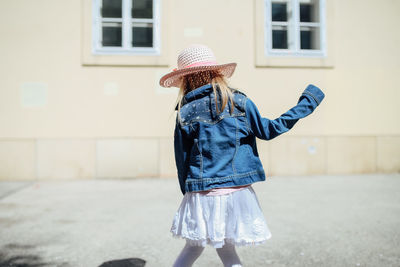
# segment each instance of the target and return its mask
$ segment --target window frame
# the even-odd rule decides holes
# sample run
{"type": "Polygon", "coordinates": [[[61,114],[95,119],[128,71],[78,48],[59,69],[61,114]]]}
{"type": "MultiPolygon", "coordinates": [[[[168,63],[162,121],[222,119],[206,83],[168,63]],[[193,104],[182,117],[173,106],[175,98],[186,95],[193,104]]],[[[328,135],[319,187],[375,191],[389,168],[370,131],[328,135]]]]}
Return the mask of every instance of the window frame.
{"type": "Polygon", "coordinates": [[[327,56],[326,41],[326,25],[325,0],[319,0],[319,22],[300,22],[300,6],[301,0],[264,0],[264,44],[264,53],[266,57],[299,57],[318,58],[327,56]],[[300,36],[301,32],[300,29],[305,26],[306,27],[312,27],[319,28],[320,33],[319,40],[320,49],[300,49],[301,41],[300,36]],[[272,36],[272,26],[275,25],[287,26],[288,38],[288,49],[273,49],[272,46],[273,41],[272,36]],[[272,2],[280,2],[288,4],[292,14],[289,14],[287,22],[272,22],[272,2]]]}
{"type": "Polygon", "coordinates": [[[131,16],[132,0],[122,0],[122,18],[105,18],[101,17],[101,4],[102,0],[93,0],[92,9],[92,54],[96,55],[116,55],[120,54],[139,55],[160,55],[160,49],[161,45],[160,36],[160,24],[161,16],[160,18],[161,0],[153,0],[153,19],[143,18],[132,18],[131,16]],[[153,23],[153,47],[132,47],[131,43],[132,41],[132,35],[131,24],[134,22],[153,23]],[[113,22],[122,22],[122,46],[108,46],[104,47],[101,45],[102,27],[102,21],[113,22]]]}

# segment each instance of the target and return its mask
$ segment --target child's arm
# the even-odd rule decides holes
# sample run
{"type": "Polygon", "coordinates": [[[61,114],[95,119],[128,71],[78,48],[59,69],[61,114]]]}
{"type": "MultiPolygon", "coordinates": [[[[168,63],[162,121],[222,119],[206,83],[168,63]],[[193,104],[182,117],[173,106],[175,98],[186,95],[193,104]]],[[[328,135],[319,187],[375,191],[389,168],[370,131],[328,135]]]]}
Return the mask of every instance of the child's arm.
{"type": "Polygon", "coordinates": [[[255,104],[249,99],[247,99],[246,106],[246,115],[250,129],[259,139],[270,140],[288,131],[295,125],[298,120],[307,116],[312,113],[325,97],[325,94],[317,87],[311,84],[303,91],[303,92],[299,99],[297,105],[292,108],[278,118],[273,120],[268,119],[261,116],[255,104]]]}
{"type": "Polygon", "coordinates": [[[187,138],[184,137],[184,132],[180,125],[178,121],[176,121],[176,124],[174,134],[174,147],[175,161],[177,169],[178,176],[180,187],[182,194],[185,194],[185,187],[186,173],[187,175],[186,168],[186,163],[191,147],[190,142],[188,142],[187,138]]]}

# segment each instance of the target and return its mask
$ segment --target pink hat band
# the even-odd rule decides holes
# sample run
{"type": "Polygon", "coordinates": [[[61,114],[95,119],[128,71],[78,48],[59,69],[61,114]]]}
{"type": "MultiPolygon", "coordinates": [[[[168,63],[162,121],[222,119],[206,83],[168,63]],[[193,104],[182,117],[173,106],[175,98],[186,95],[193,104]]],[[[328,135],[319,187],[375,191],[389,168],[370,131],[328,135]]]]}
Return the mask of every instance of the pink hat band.
{"type": "MultiPolygon", "coordinates": [[[[208,61],[204,62],[199,62],[193,63],[189,65],[182,67],[183,68],[187,68],[199,66],[206,66],[217,65],[217,62],[215,61],[208,61]]],[[[175,68],[172,70],[175,71],[179,69],[175,68]]]]}
{"type": "Polygon", "coordinates": [[[233,73],[236,67],[236,63],[218,64],[214,54],[211,49],[204,45],[198,44],[193,44],[181,51],[178,57],[177,63],[178,67],[173,69],[173,71],[161,77],[160,81],[160,85],[164,87],[179,87],[183,76],[191,73],[208,70],[218,70],[223,76],[230,77],[233,73]]]}
{"type": "Polygon", "coordinates": [[[217,62],[215,61],[208,61],[204,62],[200,62],[194,63],[184,67],[185,68],[198,66],[207,65],[217,65],[217,62]]]}

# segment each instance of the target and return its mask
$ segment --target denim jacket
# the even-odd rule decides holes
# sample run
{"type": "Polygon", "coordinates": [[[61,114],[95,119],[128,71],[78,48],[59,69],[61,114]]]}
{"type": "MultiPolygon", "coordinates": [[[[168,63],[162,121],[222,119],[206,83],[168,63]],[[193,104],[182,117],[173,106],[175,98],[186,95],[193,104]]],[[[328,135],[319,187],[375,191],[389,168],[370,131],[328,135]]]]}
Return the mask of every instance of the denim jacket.
{"type": "Polygon", "coordinates": [[[206,84],[193,90],[184,96],[183,103],[180,110],[181,120],[177,116],[174,134],[174,145],[175,159],[180,187],[182,194],[186,192],[201,191],[214,188],[246,185],[265,180],[265,173],[257,151],[256,138],[270,140],[290,130],[298,120],[307,116],[312,113],[325,97],[324,93],[317,87],[310,83],[302,93],[297,104],[274,120],[262,117],[253,101],[240,91],[232,89],[234,97],[234,109],[232,115],[230,111],[231,105],[229,101],[222,113],[217,114],[216,109],[215,97],[211,84],[206,84]]]}

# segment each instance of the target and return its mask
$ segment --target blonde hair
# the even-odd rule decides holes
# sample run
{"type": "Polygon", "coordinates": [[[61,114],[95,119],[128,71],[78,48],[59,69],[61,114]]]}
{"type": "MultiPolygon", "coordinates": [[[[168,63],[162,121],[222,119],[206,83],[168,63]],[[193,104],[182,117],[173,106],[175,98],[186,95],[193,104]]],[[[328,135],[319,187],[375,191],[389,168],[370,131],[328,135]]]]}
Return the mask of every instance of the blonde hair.
{"type": "Polygon", "coordinates": [[[230,112],[232,115],[234,108],[233,94],[225,77],[218,71],[212,70],[207,70],[190,74],[183,76],[180,86],[180,88],[175,106],[178,106],[178,118],[180,122],[180,110],[184,96],[191,91],[201,86],[211,83],[213,88],[213,92],[215,96],[216,110],[217,114],[221,113],[225,108],[229,100],[231,105],[230,112]],[[219,98],[220,98],[222,105],[220,110],[218,103],[219,98]]]}

